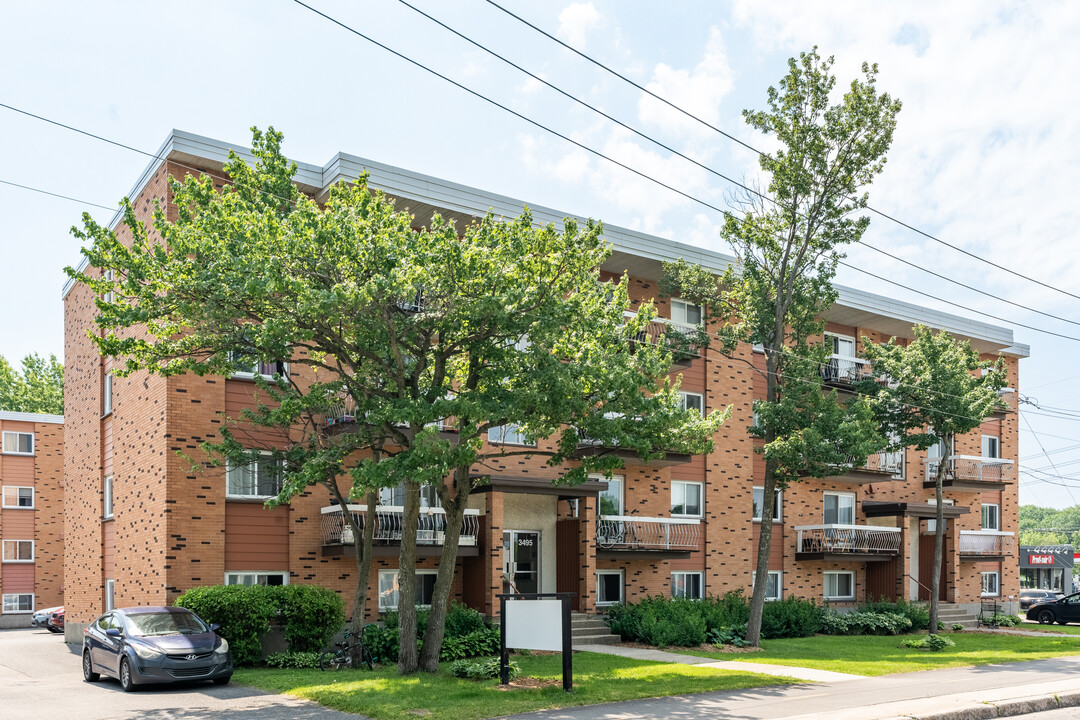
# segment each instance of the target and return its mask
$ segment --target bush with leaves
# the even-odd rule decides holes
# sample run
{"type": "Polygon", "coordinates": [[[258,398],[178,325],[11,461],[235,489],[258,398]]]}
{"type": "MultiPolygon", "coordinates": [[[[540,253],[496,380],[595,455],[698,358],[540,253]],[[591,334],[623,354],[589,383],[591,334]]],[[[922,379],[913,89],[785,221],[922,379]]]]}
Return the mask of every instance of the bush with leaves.
{"type": "MultiPolygon", "coordinates": [[[[474,679],[491,679],[500,677],[500,659],[496,657],[478,660],[458,660],[450,664],[450,673],[456,677],[474,679]]],[[[513,661],[509,661],[509,679],[513,680],[520,675],[520,667],[513,661]]]]}
{"type": "Polygon", "coordinates": [[[830,610],[823,614],[821,631],[826,634],[835,635],[897,635],[911,630],[911,622],[906,616],[894,613],[857,611],[848,613],[843,613],[830,610]]]}
{"type": "Polygon", "coordinates": [[[290,650],[286,651],[273,653],[267,656],[265,660],[267,666],[284,669],[312,669],[319,668],[319,660],[322,652],[294,651],[290,650]]]}
{"type": "MultiPolygon", "coordinates": [[[[445,632],[440,652],[440,660],[445,661],[482,656],[498,652],[500,648],[500,632],[498,627],[489,625],[480,613],[456,602],[448,612],[445,622],[445,632]]],[[[399,652],[398,614],[394,612],[383,613],[381,625],[371,624],[364,629],[364,643],[380,662],[391,663],[397,661],[399,652]]],[[[418,636],[423,636],[428,620],[427,609],[420,609],[417,614],[418,636]]]]}
{"type": "Polygon", "coordinates": [[[952,631],[957,632],[962,632],[965,628],[964,624],[958,623],[954,623],[952,626],[952,631]]]}
{"type": "Polygon", "coordinates": [[[1008,614],[996,613],[991,616],[987,617],[986,616],[980,617],[980,623],[987,626],[1008,627],[1013,627],[1020,624],[1022,620],[1017,616],[1008,614]]]}
{"type": "Polygon", "coordinates": [[[250,665],[259,660],[262,654],[261,638],[270,629],[270,620],[277,615],[279,608],[268,587],[257,585],[251,586],[233,585],[229,586],[208,586],[192,588],[179,597],[175,604],[193,611],[206,622],[221,625],[218,634],[228,640],[235,665],[250,665]]]}
{"type": "Polygon", "coordinates": [[[927,604],[919,602],[900,599],[894,601],[881,599],[883,600],[865,602],[859,605],[857,609],[860,612],[886,613],[904,615],[911,623],[911,631],[916,632],[929,628],[929,608],[927,604]]]}
{"type": "Polygon", "coordinates": [[[746,622],[739,625],[718,627],[708,630],[707,637],[707,641],[715,645],[731,645],[737,647],[744,647],[748,645],[745,638],[747,627],[746,622]]]}
{"type": "Polygon", "coordinates": [[[769,602],[764,605],[761,626],[761,637],[768,639],[810,637],[820,630],[824,610],[812,600],[796,597],[789,597],[782,600],[769,602]]]}
{"type": "Polygon", "coordinates": [[[286,585],[270,588],[271,595],[278,604],[284,627],[284,637],[289,649],[293,651],[306,652],[320,651],[327,646],[331,639],[341,628],[345,621],[344,601],[335,591],[312,585],[286,585]]]}
{"type": "Polygon", "coordinates": [[[670,599],[659,596],[646,596],[638,602],[611,606],[605,619],[610,628],[625,640],[637,641],[660,647],[673,646],[692,647],[704,643],[708,629],[705,608],[709,601],[698,601],[679,598],[670,599]]]}
{"type": "Polygon", "coordinates": [[[948,638],[937,634],[930,634],[930,635],[918,638],[909,638],[901,641],[900,647],[907,648],[926,649],[937,652],[949,647],[955,646],[955,642],[948,638]]]}

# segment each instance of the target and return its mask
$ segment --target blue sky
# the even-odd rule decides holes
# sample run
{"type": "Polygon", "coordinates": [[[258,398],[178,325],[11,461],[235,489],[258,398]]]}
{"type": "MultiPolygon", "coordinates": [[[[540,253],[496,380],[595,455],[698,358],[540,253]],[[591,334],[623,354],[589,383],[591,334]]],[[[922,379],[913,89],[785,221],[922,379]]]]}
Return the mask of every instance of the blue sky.
{"type": "MultiPolygon", "coordinates": [[[[840,87],[852,80],[863,60],[880,63],[879,86],[905,102],[886,170],[871,190],[871,204],[947,241],[1052,284],[1076,292],[1080,124],[1075,36],[1080,35],[1080,4],[1064,2],[861,3],[608,1],[531,3],[505,0],[507,7],[731,133],[767,150],[773,146],[743,126],[741,109],[764,107],[765,90],[782,76],[787,58],[816,44],[835,57],[840,87]]],[[[320,164],[342,151],[620,225],[722,250],[716,214],[605,163],[413,67],[290,2],[193,2],[180,5],[148,2],[11,2],[0,7],[0,101],[153,152],[173,127],[244,145],[252,124],[285,131],[285,151],[298,160],[320,164]]],[[[732,187],[576,106],[463,42],[395,0],[356,3],[310,0],[315,7],[508,106],[710,203],[725,205],[732,187]]],[[[572,93],[724,173],[744,180],[757,177],[756,158],[721,136],[691,124],[479,0],[415,1],[425,11],[572,93]]],[[[1,185],[0,354],[15,360],[30,352],[63,354],[62,267],[79,261],[77,242],[67,232],[85,207],[1,185]]],[[[147,158],[0,108],[0,179],[111,206],[128,191],[147,158]]],[[[865,239],[902,257],[1011,300],[1080,322],[1080,301],[1027,283],[875,217],[865,239]]],[[[854,248],[850,263],[920,289],[921,295],[891,288],[851,270],[841,270],[839,282],[954,312],[941,298],[1016,321],[1080,338],[1080,326],[1040,317],[938,280],[861,248],[854,248]]],[[[1046,406],[1080,409],[1078,343],[1016,327],[1016,339],[1032,346],[1032,357],[1022,363],[1021,390],[1046,406]]],[[[1029,414],[1020,453],[1026,467],[1063,475],[1079,473],[1080,453],[1070,448],[1052,455],[1057,471],[1040,452],[1080,446],[1080,422],[1029,414]]],[[[1065,487],[1024,477],[1021,501],[1064,506],[1080,500],[1080,483],[1065,487]]],[[[111,213],[89,209],[102,222],[111,213]]]]}

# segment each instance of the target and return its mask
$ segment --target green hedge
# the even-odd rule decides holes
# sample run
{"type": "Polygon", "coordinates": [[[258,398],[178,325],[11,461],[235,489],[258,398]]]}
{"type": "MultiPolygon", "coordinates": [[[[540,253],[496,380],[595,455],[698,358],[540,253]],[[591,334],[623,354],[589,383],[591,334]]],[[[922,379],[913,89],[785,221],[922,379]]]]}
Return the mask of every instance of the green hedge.
{"type": "Polygon", "coordinates": [[[229,641],[235,664],[247,666],[258,661],[262,654],[261,639],[269,629],[272,618],[280,617],[289,651],[298,652],[320,652],[344,623],[344,604],[341,598],[331,590],[311,585],[263,586],[224,585],[193,588],[177,598],[176,605],[190,609],[208,622],[221,625],[219,634],[229,641]]]}
{"type": "Polygon", "coordinates": [[[901,599],[894,601],[882,600],[863,603],[856,609],[860,612],[884,613],[902,615],[911,622],[911,631],[915,632],[929,629],[929,608],[927,603],[914,602],[901,599]]]}
{"type": "Polygon", "coordinates": [[[822,632],[826,634],[839,635],[895,635],[911,631],[912,624],[908,617],[897,613],[856,611],[848,613],[841,613],[834,611],[829,611],[824,614],[822,632]]]}
{"type": "MultiPolygon", "coordinates": [[[[490,626],[479,612],[458,603],[452,603],[448,610],[444,625],[444,637],[440,652],[440,660],[445,661],[462,659],[495,654],[500,651],[500,630],[496,627],[490,626]]],[[[399,653],[398,613],[388,612],[383,615],[382,625],[371,624],[365,628],[364,641],[379,663],[392,663],[397,661],[399,653]]],[[[428,610],[421,609],[417,611],[418,645],[422,640],[428,621],[428,610]]]]}

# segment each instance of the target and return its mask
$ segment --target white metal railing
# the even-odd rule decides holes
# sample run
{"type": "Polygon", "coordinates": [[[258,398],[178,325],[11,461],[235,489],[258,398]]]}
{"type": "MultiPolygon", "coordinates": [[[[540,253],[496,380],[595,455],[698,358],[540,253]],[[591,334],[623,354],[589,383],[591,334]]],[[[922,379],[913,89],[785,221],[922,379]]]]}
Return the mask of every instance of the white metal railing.
{"type": "Polygon", "coordinates": [[[822,377],[826,382],[843,383],[847,384],[872,377],[869,361],[857,357],[832,354],[827,361],[820,366],[820,370],[822,377]]]}
{"type": "MultiPolygon", "coordinates": [[[[376,506],[374,514],[375,530],[374,541],[380,544],[400,542],[402,533],[404,508],[400,506],[376,506]]],[[[323,545],[348,545],[354,542],[353,531],[341,512],[341,508],[335,505],[321,508],[323,545]]],[[[417,545],[442,545],[445,539],[446,517],[443,508],[422,507],[418,518],[417,545]]],[[[476,546],[479,527],[479,509],[465,509],[459,544],[463,546],[476,546]]],[[[349,510],[362,532],[371,515],[367,505],[350,505],[349,510]]]]}
{"type": "Polygon", "coordinates": [[[959,531],[958,553],[964,555],[1012,555],[1014,539],[1014,533],[988,530],[978,531],[959,531]]]}
{"type": "Polygon", "coordinates": [[[648,517],[603,515],[598,518],[597,529],[597,543],[600,548],[651,549],[697,549],[700,531],[700,520],[681,518],[654,518],[648,517]]]}
{"type": "MultiPolygon", "coordinates": [[[[675,360],[690,359],[701,356],[701,349],[692,342],[699,330],[697,326],[680,323],[662,317],[655,317],[631,339],[635,342],[654,344],[666,343],[676,356],[675,360]]],[[[623,315],[629,318],[636,317],[637,313],[632,311],[625,311],[623,315]]]]}
{"type": "Polygon", "coordinates": [[[857,458],[850,456],[844,466],[849,468],[883,473],[902,478],[904,471],[904,452],[899,450],[894,452],[883,452],[872,454],[864,458],[857,458]]]}
{"type": "Polygon", "coordinates": [[[817,553],[867,553],[896,554],[900,552],[901,532],[899,528],[837,524],[817,525],[796,527],[798,552],[817,553]]]}
{"type": "Polygon", "coordinates": [[[327,426],[333,426],[345,423],[350,423],[355,422],[355,402],[353,396],[336,397],[336,402],[331,406],[327,413],[327,426]]]}
{"type": "MultiPolygon", "coordinates": [[[[1010,482],[1015,481],[1015,468],[1013,460],[962,455],[954,455],[947,458],[946,479],[993,483],[1010,482]]],[[[925,458],[926,482],[935,482],[940,460],[936,458],[925,458]]]]}

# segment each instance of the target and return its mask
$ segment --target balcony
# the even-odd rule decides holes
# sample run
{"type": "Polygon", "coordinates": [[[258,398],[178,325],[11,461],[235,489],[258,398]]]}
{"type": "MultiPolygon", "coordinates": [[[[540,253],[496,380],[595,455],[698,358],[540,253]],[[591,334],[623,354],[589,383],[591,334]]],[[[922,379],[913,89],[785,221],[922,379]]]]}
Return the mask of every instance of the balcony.
{"type": "Polygon", "coordinates": [[[851,457],[848,462],[840,465],[847,470],[841,475],[828,478],[831,480],[856,484],[880,483],[904,478],[904,454],[902,450],[895,452],[883,452],[870,455],[864,459],[851,457]]]}
{"type": "MultiPolygon", "coordinates": [[[[672,364],[681,367],[688,367],[694,359],[702,356],[702,349],[693,342],[698,330],[696,326],[680,324],[664,318],[654,317],[645,327],[631,339],[631,343],[646,343],[654,345],[665,344],[672,354],[672,364]]],[[[637,313],[627,310],[624,315],[629,318],[636,317],[637,313]]]]}
{"type": "MultiPolygon", "coordinates": [[[[979,491],[1004,489],[1008,485],[1015,482],[1015,466],[1012,460],[976,456],[954,455],[948,459],[945,475],[943,479],[943,486],[957,490],[979,491]]],[[[925,467],[924,488],[935,488],[939,459],[924,459],[925,467]]]]}
{"type": "Polygon", "coordinates": [[[620,447],[617,440],[601,440],[584,437],[579,440],[578,446],[572,457],[576,459],[597,456],[616,456],[622,459],[626,467],[642,466],[652,468],[660,468],[687,463],[692,460],[692,455],[685,453],[666,452],[663,457],[645,461],[638,452],[632,449],[620,447]]]}
{"type": "Polygon", "coordinates": [[[796,560],[822,560],[836,562],[848,562],[887,561],[899,555],[901,540],[901,528],[835,524],[818,525],[796,527],[797,537],[796,560]]]}
{"type": "Polygon", "coordinates": [[[957,553],[963,559],[977,560],[984,559],[1003,559],[1014,555],[1014,533],[988,530],[979,531],[960,531],[957,553]]]}
{"type": "Polygon", "coordinates": [[[619,516],[603,515],[598,518],[596,535],[599,557],[627,557],[627,553],[633,553],[634,559],[685,557],[689,557],[690,553],[699,549],[700,531],[700,520],[683,518],[659,518],[632,516],[619,516]]]}
{"type": "Polygon", "coordinates": [[[826,385],[834,386],[840,388],[848,388],[856,381],[869,379],[873,378],[869,361],[857,357],[832,354],[827,361],[819,366],[819,372],[826,385]]]}
{"type": "MultiPolygon", "coordinates": [[[[368,505],[348,505],[349,509],[362,533],[368,521],[375,522],[374,546],[373,556],[396,556],[401,541],[404,508],[400,506],[378,506],[373,513],[369,512],[368,505]]],[[[343,515],[340,507],[335,505],[321,508],[322,553],[325,556],[355,555],[353,531],[343,515]]],[[[417,556],[438,556],[445,539],[446,514],[442,508],[422,507],[418,518],[417,537],[417,556]]],[[[478,556],[477,539],[479,531],[479,509],[466,509],[459,544],[459,556],[478,556]]]]}

